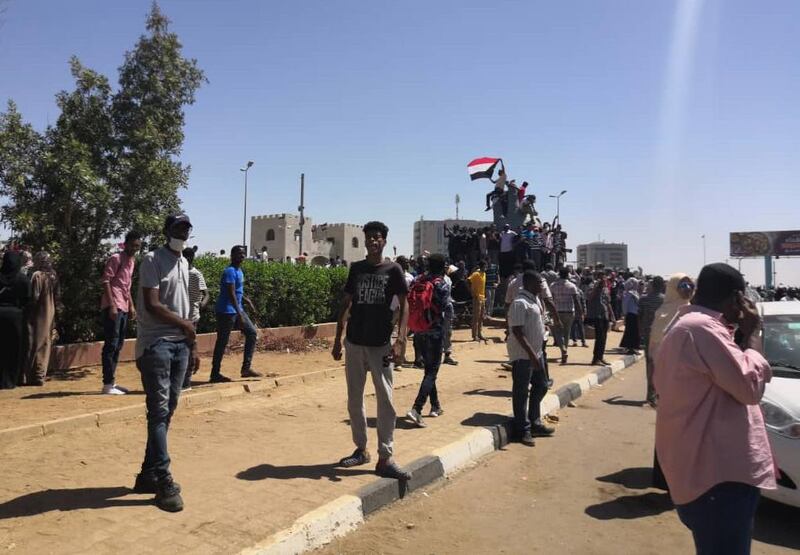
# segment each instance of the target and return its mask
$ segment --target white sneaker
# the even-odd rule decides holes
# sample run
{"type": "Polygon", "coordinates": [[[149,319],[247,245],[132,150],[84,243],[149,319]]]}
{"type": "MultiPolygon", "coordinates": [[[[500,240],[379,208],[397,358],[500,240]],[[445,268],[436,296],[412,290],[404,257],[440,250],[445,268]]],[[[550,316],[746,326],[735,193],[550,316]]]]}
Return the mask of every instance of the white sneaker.
{"type": "Polygon", "coordinates": [[[427,426],[423,420],[421,414],[415,409],[413,408],[407,412],[407,417],[413,421],[417,426],[421,428],[425,428],[427,426]]]}
{"type": "Polygon", "coordinates": [[[121,386],[117,385],[119,384],[114,384],[113,387],[118,390],[122,392],[127,394],[129,391],[129,389],[125,387],[121,386]]]}
{"type": "Polygon", "coordinates": [[[124,395],[125,391],[116,387],[115,385],[108,384],[103,386],[102,394],[113,395],[124,395]]]}

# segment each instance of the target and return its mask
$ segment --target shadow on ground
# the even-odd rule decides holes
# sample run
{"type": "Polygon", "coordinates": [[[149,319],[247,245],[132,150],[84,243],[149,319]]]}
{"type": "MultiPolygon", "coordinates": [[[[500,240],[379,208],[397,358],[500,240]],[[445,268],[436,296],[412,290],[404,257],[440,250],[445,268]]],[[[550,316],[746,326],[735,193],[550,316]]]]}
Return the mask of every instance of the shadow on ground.
{"type": "Polygon", "coordinates": [[[462,425],[479,427],[501,425],[499,424],[504,424],[509,421],[509,416],[501,414],[477,412],[472,416],[460,422],[462,425]]]}
{"type": "Polygon", "coordinates": [[[100,509],[113,507],[147,505],[152,504],[152,499],[117,499],[134,492],[126,487],[101,487],[97,488],[51,489],[24,495],[0,504],[0,520],[21,517],[32,516],[52,511],[68,511],[84,509],[100,509]]]}
{"type": "Polygon", "coordinates": [[[629,489],[649,489],[652,485],[652,481],[653,469],[648,467],[634,467],[621,470],[617,472],[596,478],[600,482],[619,484],[629,489]]]}
{"type": "Polygon", "coordinates": [[[584,512],[593,518],[601,520],[624,519],[628,520],[653,516],[672,510],[673,506],[668,494],[662,493],[649,492],[640,494],[622,496],[609,501],[587,507],[584,512]]]}
{"type": "Polygon", "coordinates": [[[798,525],[800,521],[800,508],[792,507],[763,498],[760,502],[756,517],[753,538],[761,542],[784,547],[800,551],[800,529],[798,525]]]}
{"type": "Polygon", "coordinates": [[[462,393],[465,395],[471,396],[478,395],[492,397],[511,398],[512,394],[511,391],[503,390],[495,390],[475,389],[462,393]]]}
{"type": "Polygon", "coordinates": [[[638,401],[623,399],[619,396],[614,396],[607,399],[604,399],[603,402],[612,405],[620,406],[643,407],[648,404],[646,400],[638,401]]]}
{"type": "Polygon", "coordinates": [[[372,474],[372,470],[338,467],[335,463],[311,465],[295,465],[277,466],[266,463],[258,465],[237,473],[236,477],[241,480],[254,481],[269,479],[287,480],[292,479],[305,479],[316,480],[327,479],[334,482],[342,481],[342,477],[372,474]]]}

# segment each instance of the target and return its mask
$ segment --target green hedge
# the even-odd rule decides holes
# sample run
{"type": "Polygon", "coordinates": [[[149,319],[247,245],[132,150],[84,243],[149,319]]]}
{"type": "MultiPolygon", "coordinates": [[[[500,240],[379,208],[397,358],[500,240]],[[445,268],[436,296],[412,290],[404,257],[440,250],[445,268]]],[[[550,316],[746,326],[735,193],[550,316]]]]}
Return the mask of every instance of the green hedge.
{"type": "MultiPolygon", "coordinates": [[[[257,327],[269,327],[305,325],[335,321],[343,295],[348,269],[260,262],[248,260],[241,266],[245,276],[245,295],[251,299],[256,308],[256,314],[249,314],[257,327]]],[[[79,297],[86,309],[68,313],[60,312],[56,321],[61,337],[79,337],[75,332],[71,336],[61,330],[82,330],[80,338],[103,340],[99,306],[101,292],[99,282],[102,269],[99,265],[97,280],[86,285],[79,297]]],[[[216,331],[215,304],[218,297],[221,274],[230,260],[204,254],[195,260],[196,267],[203,273],[210,295],[209,303],[201,313],[198,331],[203,333],[216,331]]],[[[137,262],[132,285],[132,294],[135,301],[137,296],[139,262],[137,262]]],[[[127,337],[136,337],[136,321],[131,321],[128,326],[127,337]]]]}
{"type": "MultiPolygon", "coordinates": [[[[270,327],[304,325],[334,321],[338,312],[347,275],[347,268],[330,268],[280,263],[265,263],[247,260],[241,265],[245,276],[245,295],[251,299],[256,308],[256,313],[250,315],[257,327],[270,327]]],[[[202,256],[195,259],[195,265],[204,275],[211,297],[206,309],[202,311],[198,332],[214,332],[216,327],[214,306],[219,294],[220,278],[224,268],[229,265],[229,260],[210,256],[202,256]]]]}

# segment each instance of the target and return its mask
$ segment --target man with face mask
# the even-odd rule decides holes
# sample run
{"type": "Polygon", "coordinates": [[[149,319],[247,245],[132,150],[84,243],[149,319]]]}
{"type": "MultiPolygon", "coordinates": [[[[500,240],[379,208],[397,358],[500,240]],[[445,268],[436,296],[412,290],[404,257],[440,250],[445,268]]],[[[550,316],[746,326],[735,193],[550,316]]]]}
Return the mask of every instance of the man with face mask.
{"type": "Polygon", "coordinates": [[[657,352],[653,378],[659,397],[656,422],[656,451],[680,519],[691,530],[698,553],[744,554],[750,552],[754,516],[759,497],[759,488],[772,489],[776,487],[774,462],[759,403],[771,376],[770,365],[761,353],[760,318],[754,303],[744,296],[745,283],[741,274],[728,264],[716,263],[704,267],[699,274],[696,292],[691,304],[680,307],[657,352]],[[743,348],[738,347],[733,338],[734,325],[741,331],[743,348]]]}
{"type": "Polygon", "coordinates": [[[188,287],[189,279],[189,265],[182,253],[192,227],[189,217],[184,214],[167,216],[164,227],[167,245],[145,254],[140,266],[137,304],[140,308],[136,349],[136,360],[146,397],[147,419],[147,441],[144,460],[134,487],[135,493],[155,493],[155,504],[164,511],[175,512],[184,509],[179,487],[173,480],[170,470],[170,459],[167,449],[167,434],[172,416],[176,408],[187,367],[195,365],[197,360],[196,334],[190,315],[191,306],[188,287]]]}

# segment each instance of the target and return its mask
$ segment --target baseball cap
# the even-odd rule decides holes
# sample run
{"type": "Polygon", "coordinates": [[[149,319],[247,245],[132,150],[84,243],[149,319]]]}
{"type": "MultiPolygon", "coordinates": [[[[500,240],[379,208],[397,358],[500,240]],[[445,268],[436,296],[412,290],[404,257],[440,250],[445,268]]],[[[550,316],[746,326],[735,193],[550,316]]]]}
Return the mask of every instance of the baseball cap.
{"type": "Polygon", "coordinates": [[[192,225],[189,216],[184,213],[180,213],[178,214],[172,214],[167,217],[163,228],[165,232],[169,230],[172,226],[181,223],[185,223],[192,227],[192,225]]]}

